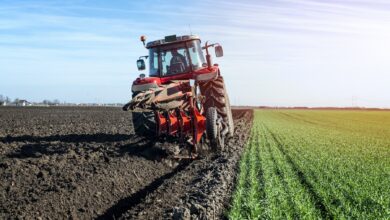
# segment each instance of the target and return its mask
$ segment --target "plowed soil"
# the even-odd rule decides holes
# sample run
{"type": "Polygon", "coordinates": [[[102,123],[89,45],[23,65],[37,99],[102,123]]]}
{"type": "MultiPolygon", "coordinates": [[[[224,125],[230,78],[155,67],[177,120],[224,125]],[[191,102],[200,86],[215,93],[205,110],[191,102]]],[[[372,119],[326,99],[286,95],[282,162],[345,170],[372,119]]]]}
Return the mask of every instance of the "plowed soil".
{"type": "Polygon", "coordinates": [[[221,153],[211,153],[198,160],[181,162],[164,159],[164,153],[160,146],[168,143],[156,143],[133,134],[131,124],[131,114],[124,112],[119,108],[86,107],[26,108],[2,107],[0,113],[0,218],[55,219],[69,218],[74,219],[161,219],[169,218],[178,219],[201,219],[222,218],[230,200],[235,181],[238,161],[252,125],[253,115],[252,110],[234,110],[236,131],[234,137],[228,141],[227,150],[221,153]]]}

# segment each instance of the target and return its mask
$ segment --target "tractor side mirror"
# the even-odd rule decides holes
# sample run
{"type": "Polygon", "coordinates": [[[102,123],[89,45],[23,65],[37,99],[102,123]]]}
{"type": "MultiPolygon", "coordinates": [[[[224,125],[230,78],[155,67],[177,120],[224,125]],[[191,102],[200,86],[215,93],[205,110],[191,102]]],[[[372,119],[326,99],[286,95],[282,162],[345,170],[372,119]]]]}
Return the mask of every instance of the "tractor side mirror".
{"type": "Polygon", "coordinates": [[[138,61],[137,59],[137,66],[138,70],[145,70],[145,63],[143,59],[139,59],[138,61]]]}
{"type": "Polygon", "coordinates": [[[223,55],[223,51],[222,46],[218,45],[219,46],[215,46],[215,53],[216,57],[222,57],[223,55]]]}

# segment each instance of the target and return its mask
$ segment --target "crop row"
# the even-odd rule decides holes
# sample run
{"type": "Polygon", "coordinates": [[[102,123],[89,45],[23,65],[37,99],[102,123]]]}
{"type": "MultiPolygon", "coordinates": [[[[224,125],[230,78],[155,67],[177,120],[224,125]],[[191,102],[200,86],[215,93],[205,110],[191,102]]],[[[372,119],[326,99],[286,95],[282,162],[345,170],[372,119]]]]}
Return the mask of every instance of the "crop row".
{"type": "Polygon", "coordinates": [[[363,219],[383,219],[390,218],[390,139],[390,112],[340,111],[276,110],[263,110],[255,112],[255,120],[250,140],[242,157],[236,191],[233,197],[232,206],[228,217],[232,219],[295,219],[299,218],[310,219],[356,218],[363,219]]]}

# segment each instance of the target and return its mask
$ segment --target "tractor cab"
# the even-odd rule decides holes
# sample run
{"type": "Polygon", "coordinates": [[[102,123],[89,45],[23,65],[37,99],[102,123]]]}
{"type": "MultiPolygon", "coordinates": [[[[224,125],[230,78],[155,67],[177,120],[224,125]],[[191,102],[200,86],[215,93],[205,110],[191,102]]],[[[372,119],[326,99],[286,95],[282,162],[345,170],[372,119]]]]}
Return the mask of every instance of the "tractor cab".
{"type": "Polygon", "coordinates": [[[155,87],[161,84],[165,84],[172,80],[187,80],[191,79],[198,80],[208,80],[216,76],[218,72],[218,66],[211,63],[211,57],[208,53],[208,47],[214,46],[217,58],[223,55],[222,47],[218,44],[206,44],[202,48],[200,38],[195,35],[187,35],[181,36],[171,35],[159,40],[149,42],[145,45],[146,38],[141,35],[141,40],[146,48],[150,51],[148,56],[141,56],[137,61],[138,70],[146,70],[145,60],[149,63],[149,77],[147,77],[143,74],[133,82],[133,92],[139,89],[143,90],[149,88],[150,86],[155,87]],[[203,53],[204,48],[206,51],[206,57],[203,53]]]}
{"type": "Polygon", "coordinates": [[[201,42],[199,37],[195,35],[186,35],[182,36],[170,35],[172,36],[167,36],[163,39],[149,42],[145,45],[145,37],[141,35],[141,40],[149,51],[149,56],[141,56],[137,62],[138,70],[146,70],[145,60],[148,60],[149,64],[149,76],[162,78],[169,77],[169,79],[193,79],[195,75],[202,73],[201,69],[209,69],[209,72],[215,70],[211,65],[211,59],[208,53],[208,47],[215,46],[216,56],[220,58],[223,54],[222,47],[218,44],[209,45],[201,46],[201,42]],[[205,57],[202,49],[206,49],[206,59],[205,57]]]}
{"type": "Polygon", "coordinates": [[[170,41],[168,37],[163,40],[154,41],[147,44],[146,46],[149,50],[149,76],[158,76],[162,77],[189,73],[207,67],[207,63],[206,63],[200,43],[201,43],[199,38],[195,36],[184,36],[179,38],[175,37],[170,41]]]}

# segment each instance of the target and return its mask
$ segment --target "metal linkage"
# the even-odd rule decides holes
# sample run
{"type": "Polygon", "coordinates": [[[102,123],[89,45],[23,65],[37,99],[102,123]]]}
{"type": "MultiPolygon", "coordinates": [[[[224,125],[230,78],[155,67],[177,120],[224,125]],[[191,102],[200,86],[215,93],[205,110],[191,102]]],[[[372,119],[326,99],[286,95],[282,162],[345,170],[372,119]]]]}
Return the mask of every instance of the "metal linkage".
{"type": "Polygon", "coordinates": [[[194,98],[192,95],[188,95],[187,97],[190,107],[188,111],[185,111],[179,108],[174,109],[170,110],[155,110],[155,116],[157,124],[157,136],[165,135],[179,137],[182,142],[186,138],[192,139],[192,148],[190,156],[191,158],[195,158],[197,154],[197,145],[199,144],[206,129],[206,118],[199,111],[194,103],[194,98]]]}

